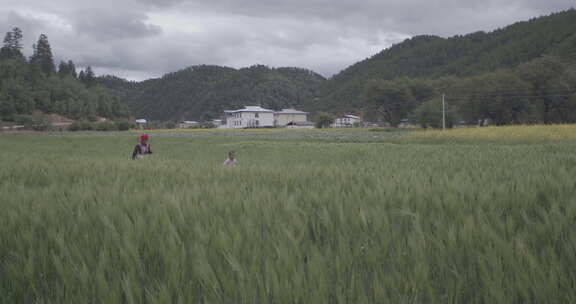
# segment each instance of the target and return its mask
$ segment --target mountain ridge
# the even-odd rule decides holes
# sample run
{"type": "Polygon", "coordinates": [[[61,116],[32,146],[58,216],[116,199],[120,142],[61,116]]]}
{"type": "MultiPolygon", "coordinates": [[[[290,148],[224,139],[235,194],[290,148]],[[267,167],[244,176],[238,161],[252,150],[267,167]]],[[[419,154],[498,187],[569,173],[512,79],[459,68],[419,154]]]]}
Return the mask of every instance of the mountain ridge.
{"type": "Polygon", "coordinates": [[[325,81],[324,77],[310,70],[286,67],[278,68],[271,68],[260,65],[238,69],[209,65],[198,65],[189,67],[176,72],[166,74],[163,77],[132,83],[109,76],[100,78],[100,83],[112,89],[132,110],[135,115],[156,120],[205,120],[218,118],[225,109],[239,108],[246,105],[254,104],[277,109],[285,107],[303,107],[305,102],[313,99],[320,82],[325,81]]]}

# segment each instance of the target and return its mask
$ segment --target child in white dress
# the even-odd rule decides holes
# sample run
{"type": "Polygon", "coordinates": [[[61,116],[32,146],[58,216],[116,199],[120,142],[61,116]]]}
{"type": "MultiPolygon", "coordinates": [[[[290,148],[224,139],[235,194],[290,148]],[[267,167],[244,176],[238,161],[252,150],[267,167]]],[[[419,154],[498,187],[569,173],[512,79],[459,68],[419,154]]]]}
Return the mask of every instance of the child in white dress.
{"type": "Polygon", "coordinates": [[[235,167],[236,163],[237,159],[236,161],[235,153],[234,151],[230,151],[228,154],[228,160],[227,158],[223,164],[224,167],[232,168],[235,167]]]}

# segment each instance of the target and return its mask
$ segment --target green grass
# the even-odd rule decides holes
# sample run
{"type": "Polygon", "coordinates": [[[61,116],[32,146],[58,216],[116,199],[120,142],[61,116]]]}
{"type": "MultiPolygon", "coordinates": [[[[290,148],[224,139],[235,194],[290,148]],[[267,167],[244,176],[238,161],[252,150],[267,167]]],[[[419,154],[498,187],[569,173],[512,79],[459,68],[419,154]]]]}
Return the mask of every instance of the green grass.
{"type": "Polygon", "coordinates": [[[135,134],[2,135],[0,141],[0,303],[576,303],[576,141],[513,144],[466,141],[466,145],[442,139],[441,143],[412,141],[412,133],[356,131],[224,132],[152,133],[154,156],[135,162],[128,158],[136,139],[135,134]],[[234,169],[220,167],[230,149],[237,152],[239,163],[234,169]]]}

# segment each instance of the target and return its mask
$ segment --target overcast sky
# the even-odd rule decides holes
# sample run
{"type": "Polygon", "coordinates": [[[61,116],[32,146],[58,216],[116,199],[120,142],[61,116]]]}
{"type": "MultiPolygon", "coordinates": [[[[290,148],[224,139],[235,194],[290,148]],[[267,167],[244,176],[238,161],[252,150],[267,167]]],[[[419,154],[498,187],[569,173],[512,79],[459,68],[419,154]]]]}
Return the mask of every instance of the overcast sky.
{"type": "Polygon", "coordinates": [[[354,63],[414,35],[431,34],[445,37],[482,30],[489,31],[519,21],[576,6],[574,0],[97,0],[0,0],[0,30],[2,36],[14,26],[20,27],[24,32],[25,53],[29,55],[33,44],[41,33],[47,34],[57,60],[72,60],[80,67],[91,65],[98,74],[111,74],[130,79],[139,80],[155,77],[193,65],[204,64],[224,65],[238,68],[258,64],[265,64],[273,67],[294,66],[311,69],[328,77],[354,63]]]}

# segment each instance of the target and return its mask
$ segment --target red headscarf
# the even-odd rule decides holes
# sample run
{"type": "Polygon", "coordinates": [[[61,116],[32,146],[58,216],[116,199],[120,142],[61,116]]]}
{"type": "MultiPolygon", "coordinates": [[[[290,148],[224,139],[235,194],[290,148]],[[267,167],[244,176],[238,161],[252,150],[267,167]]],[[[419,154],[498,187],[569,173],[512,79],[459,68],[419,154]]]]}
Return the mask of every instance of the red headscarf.
{"type": "Polygon", "coordinates": [[[149,138],[150,137],[146,134],[144,134],[140,136],[140,141],[147,141],[149,138]]]}

